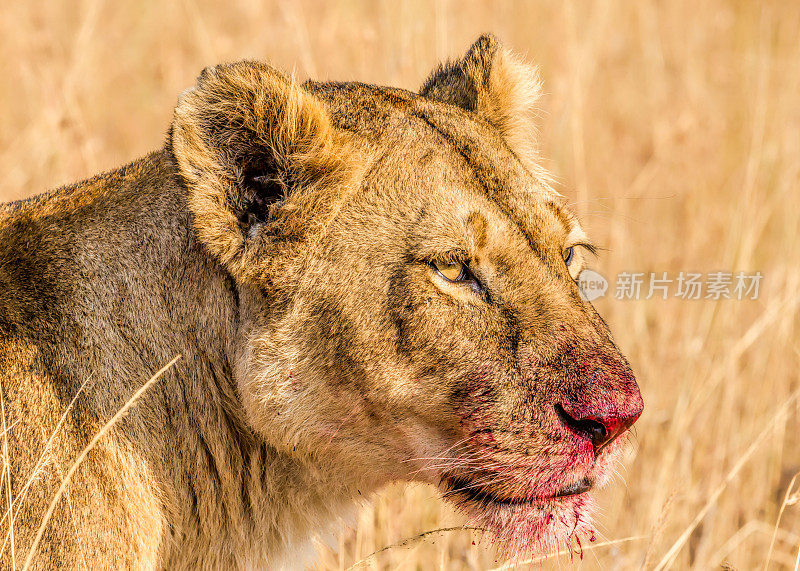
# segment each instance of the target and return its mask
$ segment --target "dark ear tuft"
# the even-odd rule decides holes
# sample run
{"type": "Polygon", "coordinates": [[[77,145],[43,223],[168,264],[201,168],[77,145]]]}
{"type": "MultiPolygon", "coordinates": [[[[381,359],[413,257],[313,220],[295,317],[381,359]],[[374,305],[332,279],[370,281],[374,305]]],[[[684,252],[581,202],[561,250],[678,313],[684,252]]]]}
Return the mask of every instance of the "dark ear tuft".
{"type": "Polygon", "coordinates": [[[502,132],[509,144],[516,152],[524,157],[533,153],[534,134],[533,115],[540,92],[540,82],[537,70],[503,47],[493,34],[484,34],[478,38],[461,59],[441,65],[434,71],[420,89],[420,94],[428,98],[455,105],[480,115],[502,132]]]}
{"type": "Polygon", "coordinates": [[[252,173],[244,173],[242,184],[243,190],[241,203],[236,208],[237,217],[243,232],[249,232],[254,225],[265,223],[269,216],[269,208],[288,196],[289,185],[285,179],[280,177],[268,168],[261,168],[252,173]]]}
{"type": "MultiPolygon", "coordinates": [[[[334,129],[322,102],[282,73],[261,62],[238,62],[204,69],[195,87],[183,93],[176,108],[172,129],[172,147],[180,172],[188,187],[189,205],[195,217],[194,224],[199,237],[213,255],[240,274],[246,273],[244,252],[257,230],[281,208],[301,215],[311,201],[298,199],[290,208],[285,204],[297,196],[317,193],[323,187],[331,188],[348,183],[354,170],[349,135],[334,129]]],[[[304,228],[304,221],[294,221],[293,228],[304,228]]]]}

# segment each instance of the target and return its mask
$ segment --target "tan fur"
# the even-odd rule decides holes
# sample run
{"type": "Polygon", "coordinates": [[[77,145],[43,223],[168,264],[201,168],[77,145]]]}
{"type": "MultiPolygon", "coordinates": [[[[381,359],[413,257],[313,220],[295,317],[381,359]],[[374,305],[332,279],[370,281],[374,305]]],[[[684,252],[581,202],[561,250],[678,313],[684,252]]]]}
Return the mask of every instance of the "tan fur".
{"type": "Polygon", "coordinates": [[[324,189],[336,188],[338,201],[345,199],[341,189],[351,186],[357,159],[355,147],[347,134],[333,129],[321,102],[312,97],[292,80],[265,64],[258,62],[244,62],[205,69],[196,87],[183,93],[175,111],[172,141],[177,164],[189,187],[189,204],[195,216],[195,226],[201,239],[214,254],[237,275],[243,278],[258,265],[252,262],[260,255],[255,249],[242,256],[247,244],[232,213],[232,202],[237,200],[235,186],[243,178],[242,167],[230,154],[235,145],[248,145],[272,156],[278,171],[291,174],[296,185],[304,191],[293,195],[283,209],[299,211],[282,223],[281,232],[285,234],[300,234],[310,230],[294,226],[292,221],[303,219],[302,210],[334,209],[332,197],[324,189]]]}
{"type": "Polygon", "coordinates": [[[550,176],[537,162],[538,156],[535,143],[535,118],[542,87],[538,69],[527,63],[511,51],[502,47],[494,36],[484,35],[470,48],[462,59],[439,66],[421,88],[420,93],[427,97],[455,104],[474,111],[502,132],[507,142],[517,155],[542,183],[550,183],[550,176]]]}
{"type": "Polygon", "coordinates": [[[556,199],[528,147],[533,142],[527,117],[539,91],[535,72],[490,36],[482,36],[460,61],[436,70],[418,93],[355,83],[298,83],[264,63],[242,62],[209,68],[179,100],[165,148],[108,174],[0,208],[0,372],[8,431],[16,559],[23,560],[62,477],[88,442],[142,384],[176,355],[182,356],[88,456],[60,501],[33,558],[35,568],[231,569],[297,567],[310,554],[310,537],[328,532],[365,497],[392,480],[416,480],[433,484],[511,549],[545,550],[591,533],[589,496],[568,491],[577,482],[605,483],[622,441],[599,445],[585,427],[595,419],[622,432],[641,413],[641,399],[632,374],[591,305],[582,300],[573,279],[582,262],[583,232],[556,199]],[[451,283],[435,270],[440,263],[466,264],[466,279],[451,283]],[[83,386],[62,427],[57,422],[83,386]],[[568,269],[564,258],[572,245],[576,252],[568,269]]]}

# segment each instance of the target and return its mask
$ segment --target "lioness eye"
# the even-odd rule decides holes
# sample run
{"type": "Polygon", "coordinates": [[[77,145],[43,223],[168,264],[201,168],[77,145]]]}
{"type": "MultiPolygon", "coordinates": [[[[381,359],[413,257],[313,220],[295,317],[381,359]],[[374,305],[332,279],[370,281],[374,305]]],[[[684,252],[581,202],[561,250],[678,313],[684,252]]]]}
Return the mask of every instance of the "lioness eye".
{"type": "Polygon", "coordinates": [[[461,263],[453,263],[433,262],[433,265],[439,274],[449,281],[454,282],[462,281],[467,279],[467,273],[463,264],[461,263]]]}
{"type": "Polygon", "coordinates": [[[564,252],[564,261],[567,267],[568,266],[569,266],[573,259],[574,255],[574,249],[575,248],[571,247],[564,252]]]}

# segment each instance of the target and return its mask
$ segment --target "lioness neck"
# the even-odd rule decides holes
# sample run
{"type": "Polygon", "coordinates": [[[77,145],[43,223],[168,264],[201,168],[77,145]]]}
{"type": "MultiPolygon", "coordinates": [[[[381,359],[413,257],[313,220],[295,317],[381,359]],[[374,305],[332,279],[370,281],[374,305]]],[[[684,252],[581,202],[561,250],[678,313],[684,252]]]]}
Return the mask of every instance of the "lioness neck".
{"type": "MultiPolygon", "coordinates": [[[[29,458],[38,458],[62,411],[87,381],[63,431],[69,431],[73,442],[86,443],[158,369],[178,355],[182,358],[150,388],[132,410],[97,447],[98,462],[88,461],[76,476],[72,503],[86,501],[85,509],[76,510],[79,528],[105,527],[125,546],[114,554],[122,565],[148,563],[169,568],[203,566],[215,567],[274,566],[289,545],[334,517],[346,498],[333,498],[315,472],[267,445],[248,428],[233,379],[234,349],[239,332],[239,296],[234,282],[196,241],[186,199],[168,150],[149,155],[120,169],[51,193],[0,208],[0,333],[31,352],[27,363],[0,353],[0,373],[18,383],[5,389],[12,413],[40,416],[40,430],[15,430],[12,440],[19,474],[30,473],[29,458]],[[112,496],[119,489],[137,489],[135,505],[112,496]],[[96,496],[80,489],[109,490],[105,508],[99,508],[96,496]],[[108,466],[117,466],[118,473],[108,473],[108,466]],[[103,235],[114,227],[114,237],[103,235]]],[[[27,501],[22,517],[34,520],[46,511],[49,500],[27,501]]],[[[76,446],[52,450],[61,466],[70,466],[80,450],[76,446]]],[[[30,497],[51,498],[59,481],[45,476],[36,483],[45,488],[30,497]]],[[[69,548],[65,540],[61,560],[70,561],[69,548]]],[[[19,551],[31,538],[17,537],[19,551]]],[[[51,563],[60,554],[48,553],[51,563]]]]}

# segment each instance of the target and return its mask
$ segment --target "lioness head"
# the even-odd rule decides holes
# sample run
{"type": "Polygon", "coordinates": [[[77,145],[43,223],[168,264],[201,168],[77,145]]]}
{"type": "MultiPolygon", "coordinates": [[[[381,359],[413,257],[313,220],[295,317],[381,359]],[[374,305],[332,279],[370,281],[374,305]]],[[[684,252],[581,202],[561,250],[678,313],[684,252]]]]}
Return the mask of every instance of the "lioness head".
{"type": "Polygon", "coordinates": [[[328,482],[354,495],[399,478],[428,482],[513,547],[544,549],[591,532],[589,490],[606,481],[623,435],[642,412],[642,399],[629,366],[612,341],[606,325],[580,293],[575,281],[591,245],[574,216],[565,209],[527,147],[531,128],[527,119],[538,92],[537,73],[485,35],[459,61],[437,68],[418,93],[354,83],[298,83],[263,63],[245,62],[209,68],[180,100],[171,132],[172,148],[188,193],[195,228],[206,249],[222,263],[238,287],[240,318],[235,375],[250,425],[264,440],[328,482]]]}

